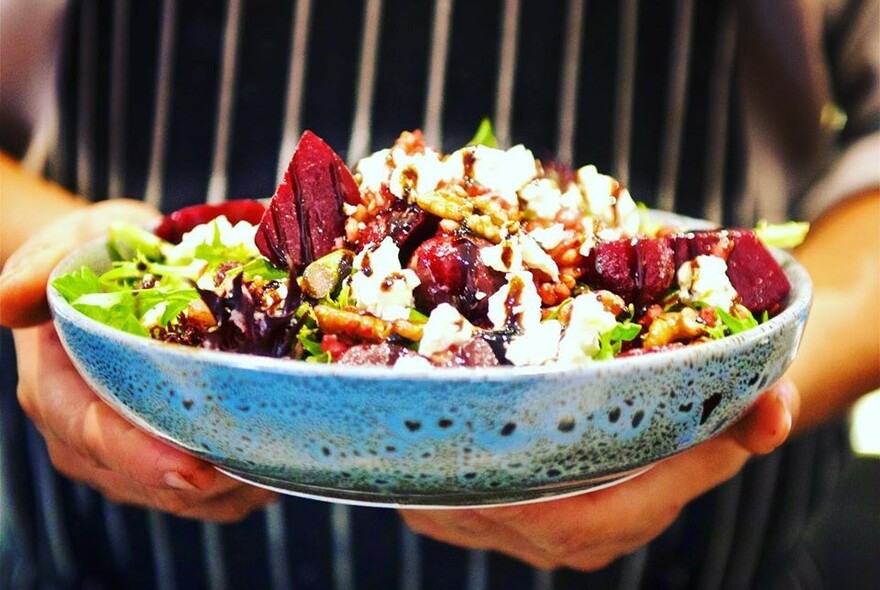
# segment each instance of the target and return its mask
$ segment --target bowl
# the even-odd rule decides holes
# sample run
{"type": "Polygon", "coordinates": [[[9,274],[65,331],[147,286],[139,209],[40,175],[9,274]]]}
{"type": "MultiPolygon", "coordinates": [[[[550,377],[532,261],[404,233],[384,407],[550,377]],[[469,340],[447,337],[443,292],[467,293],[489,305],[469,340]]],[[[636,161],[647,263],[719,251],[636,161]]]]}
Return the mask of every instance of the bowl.
{"type": "MultiPolygon", "coordinates": [[[[233,477],[285,493],[345,503],[400,507],[446,507],[485,506],[536,501],[597,489],[635,476],[657,462],[707,440],[741,416],[761,392],[781,376],[795,356],[810,307],[811,283],[806,271],[786,252],[774,251],[793,287],[784,311],[760,326],[723,339],[669,351],[593,363],[579,368],[531,367],[397,369],[325,365],[192,348],[129,335],[99,323],[77,312],[50,286],[48,296],[59,337],[82,376],[108,404],[136,425],[179,448],[203,458],[233,477]]],[[[73,252],[54,271],[53,277],[87,266],[99,273],[111,265],[102,239],[73,252]]]]}

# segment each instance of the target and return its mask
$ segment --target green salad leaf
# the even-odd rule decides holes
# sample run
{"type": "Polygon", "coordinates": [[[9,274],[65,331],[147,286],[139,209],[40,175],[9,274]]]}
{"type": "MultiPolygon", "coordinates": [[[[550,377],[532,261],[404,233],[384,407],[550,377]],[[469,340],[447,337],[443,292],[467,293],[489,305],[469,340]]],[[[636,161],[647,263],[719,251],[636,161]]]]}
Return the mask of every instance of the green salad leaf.
{"type": "Polygon", "coordinates": [[[623,343],[632,341],[638,336],[641,331],[641,326],[627,319],[617,323],[615,327],[599,336],[599,350],[594,356],[595,359],[600,360],[610,359],[617,355],[621,352],[623,343]]]}
{"type": "Polygon", "coordinates": [[[809,231],[809,223],[792,221],[780,224],[773,224],[769,223],[765,220],[760,220],[755,227],[756,236],[767,246],[782,248],[794,248],[801,244],[805,239],[809,231]]]}
{"type": "Polygon", "coordinates": [[[484,117],[481,121],[473,137],[466,145],[471,146],[481,145],[492,148],[497,148],[498,144],[496,139],[491,121],[488,117],[484,117]]]}
{"type": "Polygon", "coordinates": [[[719,320],[714,327],[707,327],[707,332],[712,339],[720,339],[726,336],[740,333],[755,327],[769,319],[766,310],[759,321],[747,308],[740,306],[739,311],[744,316],[741,318],[733,315],[723,308],[717,307],[715,309],[716,316],[719,320]]]}

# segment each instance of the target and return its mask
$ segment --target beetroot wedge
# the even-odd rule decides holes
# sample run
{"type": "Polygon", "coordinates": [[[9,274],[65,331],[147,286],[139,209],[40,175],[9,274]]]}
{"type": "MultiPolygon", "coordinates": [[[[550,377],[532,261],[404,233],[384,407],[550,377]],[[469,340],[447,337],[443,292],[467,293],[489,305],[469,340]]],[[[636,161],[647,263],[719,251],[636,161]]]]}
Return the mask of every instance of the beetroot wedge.
{"type": "Polygon", "coordinates": [[[261,253],[277,266],[297,272],[310,262],[333,250],[344,235],[345,216],[342,210],[342,203],[360,203],[359,190],[349,170],[339,156],[321,139],[310,131],[305,131],[301,137],[287,170],[262,219],[256,238],[256,244],[261,253]]]}

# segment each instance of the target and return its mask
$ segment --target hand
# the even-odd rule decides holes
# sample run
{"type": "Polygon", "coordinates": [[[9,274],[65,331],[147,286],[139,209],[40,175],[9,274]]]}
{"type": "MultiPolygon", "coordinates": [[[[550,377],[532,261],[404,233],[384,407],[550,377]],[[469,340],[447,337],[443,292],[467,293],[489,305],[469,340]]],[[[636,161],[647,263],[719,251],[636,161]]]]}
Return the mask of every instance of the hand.
{"type": "Polygon", "coordinates": [[[746,415],[729,429],[712,439],[689,450],[660,462],[648,471],[622,484],[561,500],[496,508],[456,510],[403,510],[400,515],[412,529],[435,539],[463,547],[493,550],[512,556],[539,568],[568,567],[581,570],[597,570],[648,543],[670,526],[687,503],[736,474],[753,454],[769,453],[787,438],[798,409],[798,392],[790,381],[782,380],[762,395],[746,415]]]}
{"type": "Polygon", "coordinates": [[[148,507],[186,517],[218,521],[236,521],[273,500],[274,494],[243,484],[216,472],[210,464],[177,449],[135,428],[101,400],[81,378],[64,351],[52,325],[44,320],[49,317],[45,299],[46,282],[51,269],[72,248],[105,233],[110,222],[119,218],[138,223],[155,216],[156,212],[139,203],[117,200],[83,208],[62,217],[34,235],[9,259],[0,280],[0,324],[21,328],[14,331],[19,376],[18,399],[23,409],[44,437],[51,460],[60,472],[99,490],[111,500],[148,507]]]}
{"type": "Polygon", "coordinates": [[[110,500],[147,507],[185,517],[225,522],[239,520],[255,509],[262,507],[275,497],[270,492],[241,483],[219,473],[208,463],[172,447],[134,427],[100,399],[81,378],[67,356],[51,324],[46,323],[14,332],[19,374],[18,397],[23,409],[44,437],[52,463],[63,474],[97,489],[110,500]]]}

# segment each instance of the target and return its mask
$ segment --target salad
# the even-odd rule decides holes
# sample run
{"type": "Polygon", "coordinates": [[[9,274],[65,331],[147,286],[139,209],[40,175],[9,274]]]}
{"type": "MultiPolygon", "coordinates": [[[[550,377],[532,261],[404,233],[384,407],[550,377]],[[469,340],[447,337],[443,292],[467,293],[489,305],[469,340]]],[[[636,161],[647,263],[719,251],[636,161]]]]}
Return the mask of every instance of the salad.
{"type": "Polygon", "coordinates": [[[490,127],[485,124],[471,143],[447,155],[428,147],[420,131],[403,132],[392,146],[362,159],[351,169],[315,133],[305,132],[271,201],[234,200],[220,205],[198,205],[165,216],[152,231],[131,225],[113,225],[107,243],[113,267],[99,275],[86,267],[53,280],[53,287],[77,310],[116,329],[176,344],[315,362],[408,366],[575,365],[681,347],[726,337],[758,325],[782,309],[791,285],[764,243],[769,238],[790,247],[807,231],[804,223],[743,229],[685,231],[655,223],[619,182],[588,165],[575,170],[541,162],[522,144],[506,150],[495,148],[490,127]]]}

